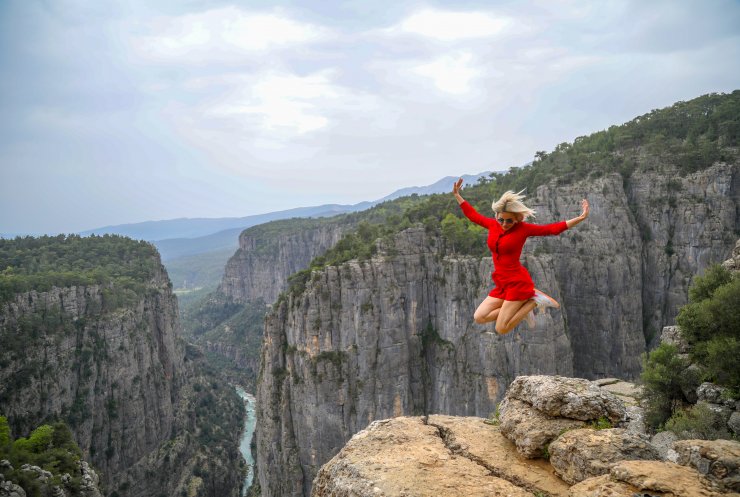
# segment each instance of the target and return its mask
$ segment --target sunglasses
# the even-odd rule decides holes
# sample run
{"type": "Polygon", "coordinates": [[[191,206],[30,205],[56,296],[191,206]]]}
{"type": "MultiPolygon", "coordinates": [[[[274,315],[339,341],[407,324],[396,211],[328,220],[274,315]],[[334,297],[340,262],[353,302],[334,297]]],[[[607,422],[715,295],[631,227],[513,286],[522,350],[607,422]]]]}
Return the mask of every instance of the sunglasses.
{"type": "Polygon", "coordinates": [[[501,224],[512,224],[515,222],[514,219],[497,218],[497,221],[501,224]]]}

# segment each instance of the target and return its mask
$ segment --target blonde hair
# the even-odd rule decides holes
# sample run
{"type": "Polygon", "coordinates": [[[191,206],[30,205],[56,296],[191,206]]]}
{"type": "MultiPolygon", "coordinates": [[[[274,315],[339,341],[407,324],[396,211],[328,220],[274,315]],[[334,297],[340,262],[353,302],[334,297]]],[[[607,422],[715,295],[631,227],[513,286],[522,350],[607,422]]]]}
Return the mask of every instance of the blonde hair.
{"type": "Polygon", "coordinates": [[[526,220],[527,218],[535,216],[535,211],[524,204],[523,201],[525,197],[522,191],[515,193],[512,191],[507,191],[500,197],[498,201],[492,203],[492,208],[495,213],[507,212],[511,213],[520,214],[520,219],[526,220]]]}

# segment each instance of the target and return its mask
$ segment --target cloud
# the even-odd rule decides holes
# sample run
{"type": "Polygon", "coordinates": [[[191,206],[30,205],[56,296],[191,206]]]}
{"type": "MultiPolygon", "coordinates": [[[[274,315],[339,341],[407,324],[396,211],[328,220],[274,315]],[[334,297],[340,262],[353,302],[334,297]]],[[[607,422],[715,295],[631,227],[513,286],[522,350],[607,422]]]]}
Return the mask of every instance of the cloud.
{"type": "Polygon", "coordinates": [[[159,61],[168,60],[180,63],[208,63],[220,60],[238,60],[246,55],[256,55],[271,50],[285,49],[328,40],[333,36],[328,28],[292,19],[277,9],[270,12],[250,12],[232,6],[173,17],[161,17],[139,26],[131,42],[136,52],[142,57],[159,61]]]}
{"type": "Polygon", "coordinates": [[[499,34],[511,24],[511,19],[504,17],[498,17],[486,12],[471,12],[425,9],[413,13],[388,31],[412,34],[424,37],[447,42],[491,37],[499,34]]]}
{"type": "Polygon", "coordinates": [[[428,63],[421,64],[412,68],[412,72],[431,79],[436,87],[441,91],[454,94],[461,94],[468,93],[471,88],[471,81],[482,73],[480,70],[472,65],[473,59],[473,55],[469,52],[462,52],[462,53],[447,55],[440,57],[428,63]]]}

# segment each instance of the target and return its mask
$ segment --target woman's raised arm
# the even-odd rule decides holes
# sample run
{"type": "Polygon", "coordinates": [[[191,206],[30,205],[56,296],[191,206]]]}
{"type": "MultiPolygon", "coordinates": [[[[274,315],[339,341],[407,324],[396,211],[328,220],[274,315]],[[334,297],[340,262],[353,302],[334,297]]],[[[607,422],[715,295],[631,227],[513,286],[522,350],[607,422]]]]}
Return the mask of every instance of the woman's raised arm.
{"type": "Polygon", "coordinates": [[[583,221],[588,217],[590,209],[589,203],[586,199],[582,199],[582,213],[577,217],[566,221],[567,227],[571,228],[576,225],[583,221]]]}
{"type": "Polygon", "coordinates": [[[457,200],[465,215],[469,220],[485,228],[490,228],[494,226],[499,226],[496,220],[483,216],[479,213],[466,201],[463,198],[459,192],[463,181],[461,177],[453,186],[453,194],[457,200]]]}

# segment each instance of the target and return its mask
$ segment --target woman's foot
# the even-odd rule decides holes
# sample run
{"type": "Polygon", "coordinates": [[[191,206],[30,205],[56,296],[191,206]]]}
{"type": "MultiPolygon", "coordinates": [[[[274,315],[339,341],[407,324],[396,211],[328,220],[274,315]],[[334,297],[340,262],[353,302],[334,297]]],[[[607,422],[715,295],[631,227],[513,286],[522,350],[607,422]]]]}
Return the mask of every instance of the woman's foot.
{"type": "Polygon", "coordinates": [[[535,296],[531,299],[537,304],[537,308],[540,312],[544,312],[544,310],[551,307],[557,309],[561,306],[557,301],[548,295],[541,291],[535,288],[535,296]]]}

